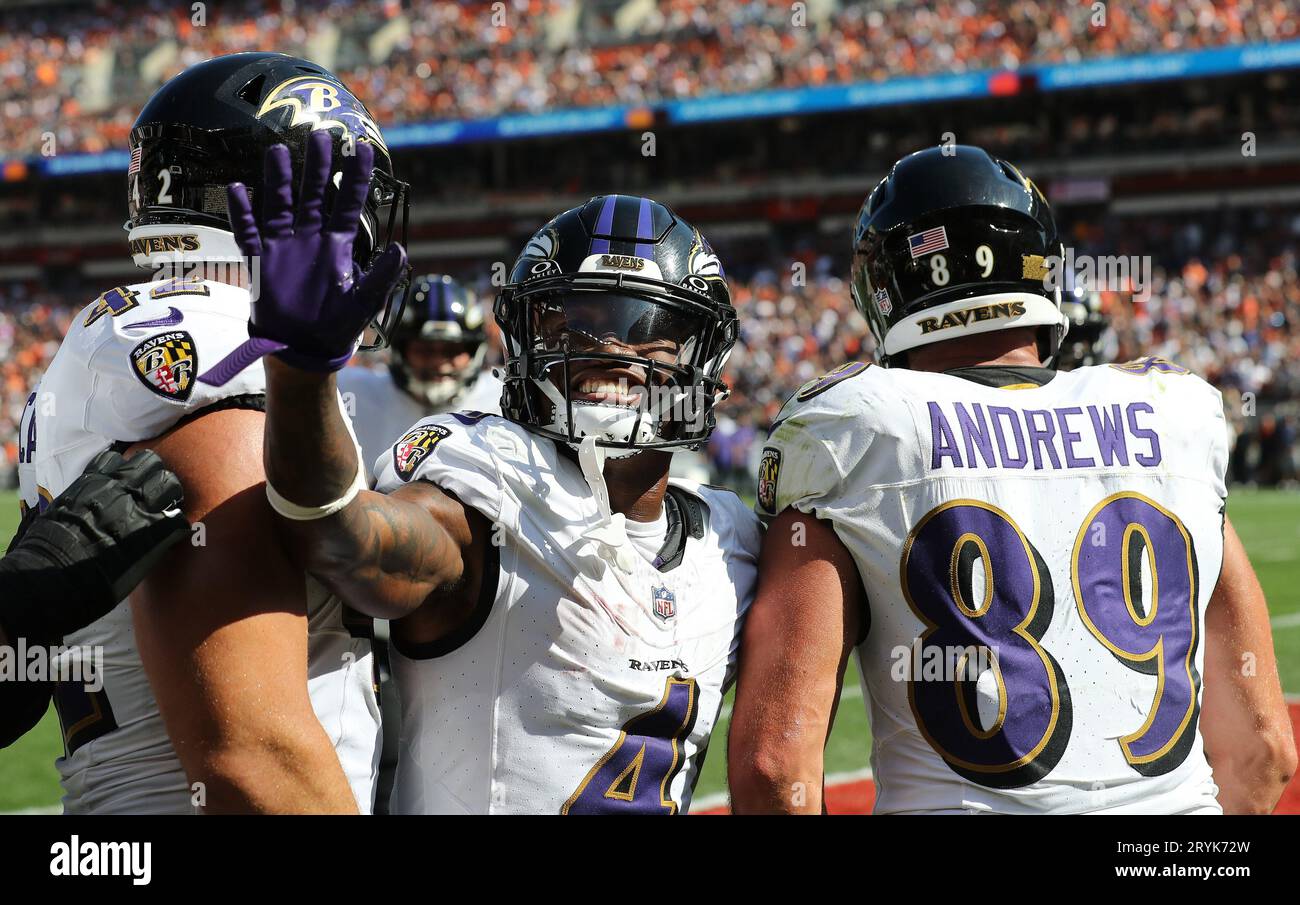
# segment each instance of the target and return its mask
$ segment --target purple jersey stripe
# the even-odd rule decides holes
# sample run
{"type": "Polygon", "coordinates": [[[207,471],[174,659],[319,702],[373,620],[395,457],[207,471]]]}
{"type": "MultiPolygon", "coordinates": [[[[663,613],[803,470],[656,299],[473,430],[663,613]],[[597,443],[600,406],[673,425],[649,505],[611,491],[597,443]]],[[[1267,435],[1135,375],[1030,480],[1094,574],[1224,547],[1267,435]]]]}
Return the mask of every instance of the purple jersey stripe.
{"type": "Polygon", "coordinates": [[[265,355],[286,350],[288,345],[270,339],[253,337],[245,341],[212,368],[197,377],[199,382],[214,386],[222,386],[234,379],[241,372],[265,355]]]}

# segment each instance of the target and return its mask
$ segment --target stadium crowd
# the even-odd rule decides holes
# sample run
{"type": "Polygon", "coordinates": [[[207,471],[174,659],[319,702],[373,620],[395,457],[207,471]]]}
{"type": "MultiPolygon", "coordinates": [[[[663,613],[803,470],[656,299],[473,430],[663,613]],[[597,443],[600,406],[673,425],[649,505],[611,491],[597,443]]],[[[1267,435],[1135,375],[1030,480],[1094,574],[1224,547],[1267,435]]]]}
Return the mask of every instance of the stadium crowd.
{"type": "MultiPolygon", "coordinates": [[[[1154,283],[1149,301],[1135,301],[1130,294],[1109,288],[1101,295],[1115,334],[1110,344],[1121,362],[1148,354],[1167,357],[1206,377],[1225,393],[1225,409],[1236,441],[1231,475],[1238,483],[1293,483],[1300,475],[1300,279],[1300,208],[1206,212],[1168,217],[1082,219],[1070,228],[1067,241],[1077,255],[1152,255],[1154,283]]],[[[848,268],[844,256],[810,250],[769,256],[780,265],[743,266],[730,272],[741,325],[740,340],[726,371],[734,394],[721,408],[709,454],[716,479],[740,487],[750,487],[765,433],[783,402],[800,384],[844,362],[872,357],[874,345],[863,318],[853,307],[845,278],[848,268]]],[[[5,438],[0,478],[11,484],[17,460],[17,424],[24,404],[76,311],[92,297],[62,298],[29,286],[0,284],[0,393],[0,437],[5,438]]],[[[479,282],[490,289],[486,275],[479,282]]]]}
{"type": "Polygon", "coordinates": [[[16,485],[16,468],[18,460],[18,423],[28,397],[56,352],[81,303],[23,284],[0,284],[0,486],[11,487],[16,485]]]}
{"type": "Polygon", "coordinates": [[[824,0],[793,5],[785,0],[639,3],[622,0],[465,0],[435,3],[412,0],[225,0],[221,4],[152,0],[102,0],[88,5],[59,1],[0,11],[0,155],[47,153],[49,133],[59,151],[122,148],[135,113],[160,82],[201,59],[228,52],[274,48],[316,59],[338,71],[382,123],[480,118],[504,113],[614,104],[645,104],[706,94],[887,79],[904,75],[1020,67],[1035,62],[1069,62],[1090,57],[1300,37],[1300,0],[1141,0],[1103,5],[1104,24],[1090,1],[1052,3],[1041,0],[905,0],[865,3],[824,0]]]}

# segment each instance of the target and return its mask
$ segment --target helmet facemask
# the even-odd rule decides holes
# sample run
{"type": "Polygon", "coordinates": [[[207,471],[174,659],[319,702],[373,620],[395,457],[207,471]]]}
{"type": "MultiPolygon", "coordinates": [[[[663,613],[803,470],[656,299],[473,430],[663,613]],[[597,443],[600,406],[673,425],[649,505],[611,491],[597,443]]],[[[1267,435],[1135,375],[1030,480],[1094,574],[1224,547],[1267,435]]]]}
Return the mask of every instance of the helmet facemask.
{"type": "MultiPolygon", "coordinates": [[[[370,253],[362,269],[369,270],[388,246],[395,241],[408,248],[407,226],[409,219],[410,186],[377,166],[372,173],[370,200],[363,210],[363,216],[358,231],[358,241],[364,233],[369,233],[370,253]],[[383,240],[379,241],[379,224],[383,224],[383,240]]],[[[382,306],[373,318],[359,347],[359,351],[373,351],[389,347],[394,330],[399,322],[411,288],[412,267],[409,260],[400,277],[382,306]]]]}
{"type": "Polygon", "coordinates": [[[685,288],[625,274],[593,273],[542,278],[520,286],[507,287],[497,299],[496,314],[506,348],[503,412],[535,432],[575,447],[588,436],[612,458],[621,458],[648,449],[699,448],[714,427],[713,406],[730,394],[719,375],[737,335],[734,311],[722,309],[707,298],[685,288]]]}
{"type": "Polygon", "coordinates": [[[1107,334],[1109,330],[1109,321],[1102,311],[1100,295],[1096,291],[1084,288],[1076,283],[1064,293],[1063,311],[1069,320],[1068,340],[1062,344],[1056,362],[1056,367],[1065,370],[1103,363],[1106,359],[1107,334]]]}

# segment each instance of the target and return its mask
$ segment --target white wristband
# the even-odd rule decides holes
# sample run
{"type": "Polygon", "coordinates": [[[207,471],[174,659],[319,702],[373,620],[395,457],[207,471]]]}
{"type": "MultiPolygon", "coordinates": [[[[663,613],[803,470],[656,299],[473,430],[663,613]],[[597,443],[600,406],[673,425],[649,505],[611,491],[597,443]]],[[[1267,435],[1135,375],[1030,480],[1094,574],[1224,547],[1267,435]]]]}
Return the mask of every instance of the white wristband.
{"type": "Polygon", "coordinates": [[[299,505],[288,500],[275,490],[268,480],[266,484],[266,496],[271,507],[282,517],[296,521],[314,520],[330,516],[345,508],[361,491],[367,489],[367,482],[358,456],[358,471],[353,483],[341,497],[325,505],[309,507],[299,505]]]}

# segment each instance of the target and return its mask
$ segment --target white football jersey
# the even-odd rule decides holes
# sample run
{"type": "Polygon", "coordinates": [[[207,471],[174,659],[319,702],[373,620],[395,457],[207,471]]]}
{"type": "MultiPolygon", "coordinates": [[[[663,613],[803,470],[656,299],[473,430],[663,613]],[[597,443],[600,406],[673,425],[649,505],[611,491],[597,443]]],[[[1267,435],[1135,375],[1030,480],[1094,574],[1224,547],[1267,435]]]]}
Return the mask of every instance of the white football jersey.
{"type": "Polygon", "coordinates": [[[442,642],[414,650],[394,639],[392,661],[402,707],[401,749],[393,801],[393,813],[686,813],[725,689],[732,682],[742,620],[753,596],[760,534],[758,520],[733,493],[678,480],[669,481],[666,539],[654,562],[638,554],[629,572],[604,560],[583,533],[598,524],[598,505],[578,466],[553,444],[498,416],[472,417],[458,414],[425,419],[400,438],[382,467],[377,488],[388,493],[411,480],[430,480],[495,523],[482,599],[468,626],[442,642]]]}
{"type": "Polygon", "coordinates": [[[373,483],[376,473],[374,464],[412,424],[429,415],[455,410],[498,414],[503,383],[488,371],[482,371],[468,389],[447,406],[437,409],[419,401],[399,387],[388,370],[359,367],[348,367],[338,373],[338,386],[362,449],[362,458],[368,479],[373,483]]]}
{"type": "Polygon", "coordinates": [[[1221,568],[1227,437],[1219,392],[1164,359],[1059,372],[1042,386],[1026,381],[998,387],[953,375],[849,364],[806,386],[784,407],[763,452],[757,506],[766,518],[790,506],[829,522],[854,558],[866,592],[869,626],[857,652],[871,723],[877,813],[956,811],[1009,813],[1076,812],[1215,813],[1217,792],[1198,731],[1206,608],[1221,568]]]}
{"type": "MultiPolygon", "coordinates": [[[[189,415],[233,397],[259,397],[266,391],[262,364],[251,365],[221,388],[199,383],[196,378],[246,340],[250,303],[248,291],[213,281],[166,280],[111,289],[80,313],[24,410],[20,426],[20,489],[24,506],[44,506],[80,475],[93,456],[111,446],[156,438],[189,415]]],[[[105,617],[64,639],[69,646],[99,646],[103,652],[103,691],[88,693],[80,683],[59,683],[54,696],[65,734],[65,756],[58,760],[66,813],[191,813],[191,791],[169,739],[134,642],[131,612],[125,601],[105,617]]],[[[379,722],[369,641],[353,638],[343,625],[341,606],[308,578],[309,684],[313,707],[335,746],[363,813],[370,811],[378,754],[379,722]]]]}

